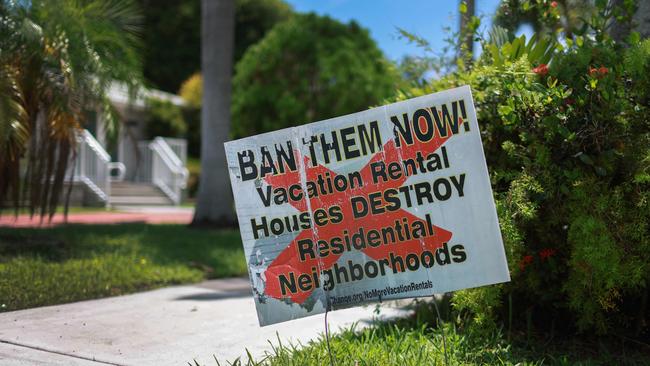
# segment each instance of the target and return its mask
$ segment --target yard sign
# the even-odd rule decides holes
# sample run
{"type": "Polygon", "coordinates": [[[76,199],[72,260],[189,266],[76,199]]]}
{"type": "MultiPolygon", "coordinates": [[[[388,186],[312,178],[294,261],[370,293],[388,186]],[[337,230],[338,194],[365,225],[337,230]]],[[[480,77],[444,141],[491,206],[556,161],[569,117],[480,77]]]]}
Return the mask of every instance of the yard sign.
{"type": "Polygon", "coordinates": [[[226,143],[225,147],[241,233],[259,320],[262,326],[325,312],[328,304],[332,310],[380,300],[416,297],[509,281],[509,275],[470,89],[465,86],[336,118],[250,137],[226,143]]]}

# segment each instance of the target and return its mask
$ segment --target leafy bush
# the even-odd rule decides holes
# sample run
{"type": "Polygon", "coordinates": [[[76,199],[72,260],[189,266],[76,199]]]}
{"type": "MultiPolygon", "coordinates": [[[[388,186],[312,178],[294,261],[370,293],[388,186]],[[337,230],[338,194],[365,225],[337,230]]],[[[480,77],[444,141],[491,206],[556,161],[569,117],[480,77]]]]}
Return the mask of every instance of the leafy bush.
{"type": "Polygon", "coordinates": [[[69,179],[70,167],[76,159],[76,137],[80,129],[89,123],[87,112],[91,109],[101,109],[106,130],[110,134],[116,127],[117,115],[109,99],[109,89],[113,82],[123,82],[130,92],[135,92],[141,81],[141,64],[139,54],[140,16],[134,2],[129,0],[106,2],[94,0],[82,1],[71,0],[49,1],[42,0],[10,1],[0,1],[0,207],[28,207],[32,215],[53,217],[59,204],[66,196],[64,182],[69,179]]]}
{"type": "Polygon", "coordinates": [[[149,138],[153,138],[157,136],[172,137],[183,137],[187,130],[187,124],[184,117],[182,108],[168,101],[167,101],[152,98],[147,101],[148,115],[146,122],[146,133],[149,138]]]}
{"type": "Polygon", "coordinates": [[[290,20],[277,25],[258,43],[250,47],[236,67],[236,74],[233,82],[232,129],[235,137],[246,136],[359,111],[376,104],[394,93],[397,76],[393,66],[386,60],[366,30],[354,22],[344,24],[332,19],[311,14],[293,16],[290,20]]]}
{"type": "Polygon", "coordinates": [[[188,107],[195,108],[200,108],[202,103],[202,96],[203,84],[202,75],[199,73],[195,73],[182,83],[179,91],[179,95],[181,96],[186,103],[188,107]]]}
{"type": "Polygon", "coordinates": [[[178,93],[186,103],[182,111],[184,119],[187,125],[187,130],[186,137],[188,141],[188,154],[193,157],[200,157],[201,127],[200,121],[203,90],[203,82],[201,73],[195,73],[182,83],[181,87],[178,93]]]}
{"type": "Polygon", "coordinates": [[[543,63],[535,44],[520,47],[502,46],[497,50],[494,42],[470,70],[459,70],[440,79],[402,93],[404,98],[468,84],[472,87],[512,278],[509,284],[458,292],[452,301],[460,316],[470,318],[475,325],[494,327],[499,317],[544,329],[566,327],[570,330],[639,335],[647,329],[650,270],[650,196],[648,188],[650,176],[650,40],[629,43],[634,45],[626,48],[612,41],[602,32],[592,29],[597,38],[586,33],[555,47],[550,64],[543,63]]]}

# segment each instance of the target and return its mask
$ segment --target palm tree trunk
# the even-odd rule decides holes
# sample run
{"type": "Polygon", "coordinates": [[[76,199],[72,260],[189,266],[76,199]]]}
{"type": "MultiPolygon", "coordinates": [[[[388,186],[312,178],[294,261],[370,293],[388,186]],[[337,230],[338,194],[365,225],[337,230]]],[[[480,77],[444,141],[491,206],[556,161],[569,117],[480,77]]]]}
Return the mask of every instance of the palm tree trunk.
{"type": "Polygon", "coordinates": [[[461,50],[461,57],[466,60],[469,60],[473,52],[474,41],[473,32],[469,32],[468,26],[471,20],[475,15],[475,0],[461,0],[461,3],[465,3],[466,7],[466,12],[460,14],[460,24],[459,28],[461,40],[461,46],[465,47],[461,50]]]}
{"type": "Polygon", "coordinates": [[[231,80],[234,40],[234,0],[202,0],[202,56],[203,96],[201,118],[201,172],[197,202],[193,225],[230,226],[236,222],[232,200],[232,194],[223,143],[229,138],[230,124],[231,80]]]}

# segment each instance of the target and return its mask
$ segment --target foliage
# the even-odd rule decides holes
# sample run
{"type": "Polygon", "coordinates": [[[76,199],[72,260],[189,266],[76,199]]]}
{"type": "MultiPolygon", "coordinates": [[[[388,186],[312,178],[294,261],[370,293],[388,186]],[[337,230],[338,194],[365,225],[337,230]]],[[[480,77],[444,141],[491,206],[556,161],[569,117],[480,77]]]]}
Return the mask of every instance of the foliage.
{"type": "Polygon", "coordinates": [[[502,319],[510,327],[591,331],[640,337],[648,332],[647,319],[650,314],[647,302],[650,276],[650,192],[650,40],[630,42],[631,48],[615,43],[604,30],[612,10],[603,6],[586,27],[553,48],[553,54],[546,53],[556,36],[539,34],[530,43],[493,31],[490,40],[483,41],[484,55],[468,70],[461,69],[442,78],[403,93],[404,98],[467,84],[472,88],[512,279],[510,284],[460,291],[452,300],[460,319],[468,319],[475,329],[494,329],[502,319]]]}
{"type": "Polygon", "coordinates": [[[583,0],[503,0],[498,8],[494,18],[494,23],[512,32],[517,31],[521,25],[530,25],[537,34],[571,38],[584,32],[590,27],[598,33],[603,33],[607,30],[613,28],[612,20],[621,23],[629,23],[636,7],[636,0],[618,0],[614,1],[602,0],[593,1],[583,0]]]}
{"type": "MultiPolygon", "coordinates": [[[[201,22],[201,0],[138,0],[144,14],[144,74],[147,80],[156,87],[169,92],[176,92],[183,81],[199,70],[201,66],[200,58],[201,22]]],[[[247,48],[261,39],[267,31],[277,23],[286,20],[292,13],[291,9],[283,0],[235,0],[235,61],[239,60],[247,48]]]]}
{"type": "Polygon", "coordinates": [[[55,0],[11,1],[0,1],[0,117],[0,206],[28,204],[32,214],[53,215],[62,194],[67,165],[73,159],[77,132],[85,124],[87,108],[100,108],[111,126],[112,109],[106,95],[110,82],[122,81],[133,87],[140,79],[140,62],[137,51],[138,47],[139,15],[132,2],[127,0],[93,1],[55,0]],[[25,178],[21,179],[21,171],[26,171],[25,178]]]}
{"type": "Polygon", "coordinates": [[[43,229],[0,228],[0,312],[123,294],[174,284],[196,282],[206,278],[241,276],[247,272],[239,234],[234,231],[193,230],[184,225],[164,225],[122,224],[118,225],[72,225],[43,229]]]}
{"type": "Polygon", "coordinates": [[[195,108],[188,106],[182,108],[183,119],[187,125],[187,130],[185,137],[188,142],[188,155],[194,157],[200,157],[201,141],[201,112],[200,108],[195,108]]]}
{"type": "Polygon", "coordinates": [[[292,8],[285,2],[281,0],[236,0],[235,19],[235,44],[234,57],[235,63],[243,57],[248,48],[262,39],[268,31],[272,29],[275,25],[283,22],[289,19],[293,14],[292,8]]]}
{"type": "Polygon", "coordinates": [[[516,31],[520,26],[526,24],[531,26],[536,33],[546,33],[565,32],[570,36],[577,30],[584,25],[584,19],[588,19],[590,15],[594,13],[593,1],[577,0],[562,0],[558,1],[546,0],[503,0],[496,12],[494,21],[496,25],[503,27],[512,32],[516,31]]]}
{"type": "Polygon", "coordinates": [[[170,92],[176,92],[181,82],[195,71],[200,69],[201,4],[200,0],[137,0],[143,11],[143,70],[145,79],[157,88],[170,92]]]}
{"type": "Polygon", "coordinates": [[[187,193],[189,198],[196,198],[198,191],[198,186],[200,178],[201,166],[200,159],[193,157],[189,157],[187,163],[187,168],[189,172],[189,175],[187,183],[187,193]]]}
{"type": "Polygon", "coordinates": [[[499,67],[503,66],[505,62],[513,62],[525,55],[530,63],[537,64],[548,64],[550,61],[555,49],[555,44],[554,40],[547,38],[539,38],[534,34],[527,42],[525,34],[518,37],[509,37],[503,28],[498,27],[494,27],[490,35],[490,42],[485,44],[484,47],[489,53],[488,57],[492,60],[494,66],[499,67]]]}
{"type": "MultiPolygon", "coordinates": [[[[460,49],[467,50],[462,48],[462,39],[465,37],[459,32],[453,32],[450,27],[443,27],[443,31],[446,35],[444,42],[444,46],[439,50],[434,50],[429,41],[418,35],[402,28],[397,28],[398,37],[406,42],[417,47],[422,51],[423,55],[418,57],[406,56],[399,62],[399,71],[402,75],[403,81],[414,86],[419,87],[423,86],[429,78],[427,74],[432,73],[436,75],[443,75],[448,73],[457,68],[459,61],[462,65],[462,58],[457,58],[460,49]]],[[[472,17],[472,28],[474,32],[480,24],[480,18],[472,17]]]]}
{"type": "Polygon", "coordinates": [[[200,108],[202,102],[202,98],[203,82],[202,77],[200,73],[195,73],[182,83],[179,92],[179,94],[183,99],[189,107],[196,108],[200,108]]]}
{"type": "Polygon", "coordinates": [[[195,73],[183,82],[179,91],[179,95],[183,98],[186,104],[182,111],[187,127],[186,139],[188,140],[188,155],[195,157],[200,157],[201,133],[201,126],[200,121],[201,117],[202,91],[203,83],[201,73],[195,73]]]}
{"type": "Polygon", "coordinates": [[[187,125],[182,111],[182,107],[175,105],[173,102],[152,98],[147,101],[147,110],[146,131],[147,137],[151,139],[157,136],[174,137],[183,137],[187,131],[187,125]]]}
{"type": "Polygon", "coordinates": [[[398,66],[398,71],[406,85],[401,88],[407,87],[416,86],[420,87],[423,86],[427,83],[427,74],[431,69],[435,67],[435,64],[426,57],[422,57],[407,55],[400,60],[398,66]]]}
{"type": "Polygon", "coordinates": [[[393,66],[386,60],[366,30],[354,22],[343,24],[333,19],[312,14],[298,15],[272,29],[263,40],[250,48],[236,67],[236,73],[233,84],[233,102],[232,106],[233,132],[236,138],[355,112],[376,104],[393,93],[397,77],[393,66]]]}

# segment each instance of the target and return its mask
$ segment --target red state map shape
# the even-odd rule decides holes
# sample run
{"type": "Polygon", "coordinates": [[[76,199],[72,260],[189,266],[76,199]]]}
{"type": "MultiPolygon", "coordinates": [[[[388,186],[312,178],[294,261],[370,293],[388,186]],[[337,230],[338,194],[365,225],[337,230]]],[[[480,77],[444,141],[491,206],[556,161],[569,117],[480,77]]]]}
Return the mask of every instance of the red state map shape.
{"type": "MultiPolygon", "coordinates": [[[[392,138],[383,146],[383,150],[373,155],[370,160],[359,172],[362,177],[363,186],[347,190],[345,194],[331,194],[290,202],[300,213],[311,209],[311,213],[320,208],[326,209],[333,205],[340,206],[345,219],[337,224],[330,223],[322,227],[302,230],[272,262],[265,271],[266,283],[265,292],[268,296],[278,299],[289,299],[295,303],[302,304],[314,291],[300,291],[283,296],[281,291],[279,278],[280,274],[289,279],[289,272],[293,272],[296,278],[302,274],[311,274],[313,266],[320,271],[330,269],[337,261],[342,254],[337,255],[331,254],[325,257],[307,258],[302,262],[299,257],[297,245],[298,241],[309,238],[314,244],[319,239],[328,239],[338,236],[342,237],[344,230],[361,227],[367,230],[376,229],[391,225],[396,220],[406,218],[410,226],[416,220],[421,221],[422,219],[402,209],[377,215],[370,214],[362,218],[351,220],[353,216],[352,206],[349,197],[362,196],[366,198],[372,193],[402,186],[408,177],[403,177],[395,180],[379,181],[376,185],[372,180],[371,164],[381,160],[387,165],[393,161],[402,164],[402,160],[416,157],[418,151],[425,157],[439,149],[451,136],[443,137],[436,136],[425,144],[415,139],[414,144],[397,147],[392,138]]],[[[376,260],[387,259],[391,252],[403,257],[410,253],[421,254],[425,249],[433,252],[451,239],[453,233],[434,225],[435,236],[404,241],[394,245],[383,245],[363,249],[363,253],[376,260]]],[[[287,188],[300,181],[300,171],[289,171],[285,173],[268,177],[264,179],[270,186],[287,188]]],[[[324,177],[328,171],[333,178],[338,174],[321,165],[310,166],[308,157],[304,157],[307,181],[313,181],[320,175],[324,177]]],[[[300,159],[300,152],[296,152],[300,159]]]]}

